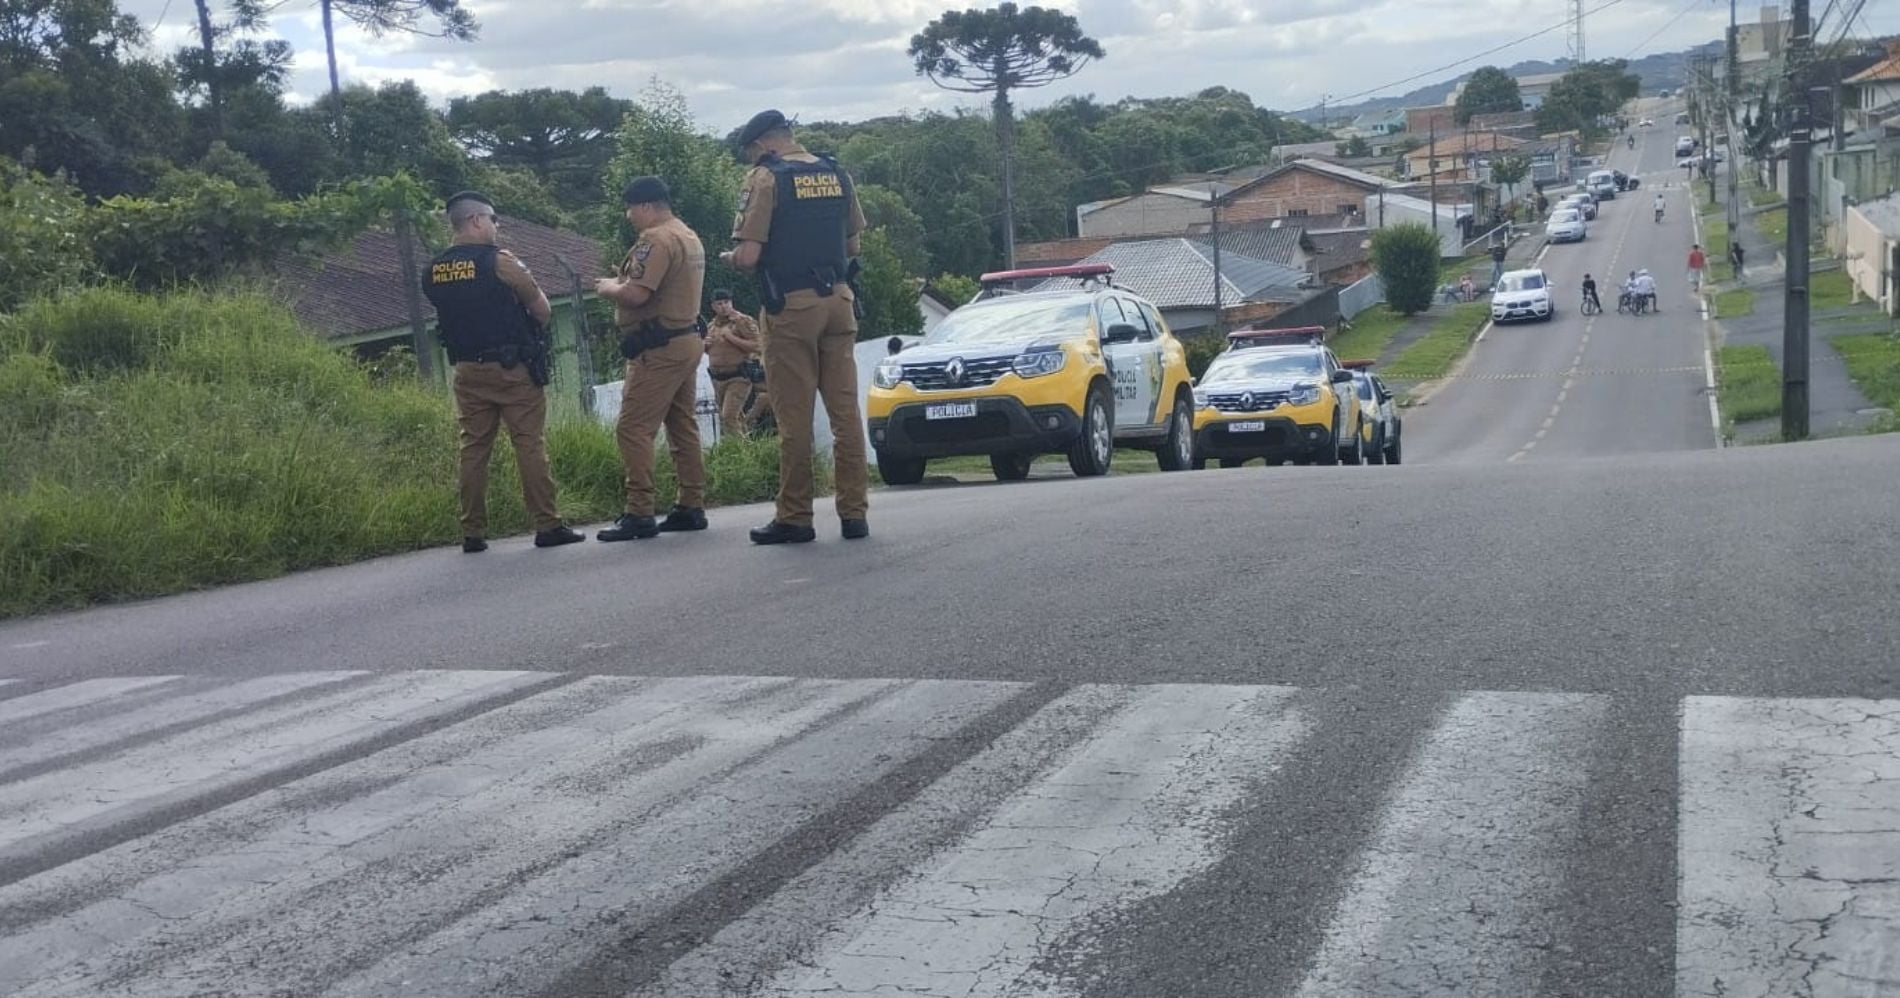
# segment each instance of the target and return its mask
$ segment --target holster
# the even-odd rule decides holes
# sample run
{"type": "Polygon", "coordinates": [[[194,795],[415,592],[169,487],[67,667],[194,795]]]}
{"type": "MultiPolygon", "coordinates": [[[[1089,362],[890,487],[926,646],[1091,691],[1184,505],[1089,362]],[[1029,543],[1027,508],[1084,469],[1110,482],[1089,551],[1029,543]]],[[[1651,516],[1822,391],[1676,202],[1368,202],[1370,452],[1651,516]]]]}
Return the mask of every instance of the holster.
{"type": "Polygon", "coordinates": [[[703,322],[696,321],[694,325],[678,329],[668,329],[660,325],[656,319],[648,319],[634,327],[624,330],[619,344],[621,353],[630,362],[647,350],[660,348],[672,339],[678,336],[703,332],[703,322]]]}

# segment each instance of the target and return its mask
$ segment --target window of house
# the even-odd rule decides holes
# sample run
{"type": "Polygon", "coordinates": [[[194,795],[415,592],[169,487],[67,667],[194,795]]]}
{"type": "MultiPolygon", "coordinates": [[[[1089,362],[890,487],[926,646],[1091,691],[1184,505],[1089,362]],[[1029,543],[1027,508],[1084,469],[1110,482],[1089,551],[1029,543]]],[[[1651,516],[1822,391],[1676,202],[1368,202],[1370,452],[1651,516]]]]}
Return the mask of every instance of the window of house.
{"type": "Polygon", "coordinates": [[[1309,209],[1287,209],[1287,217],[1309,217],[1309,209]]]}
{"type": "Polygon", "coordinates": [[[1356,214],[1358,210],[1356,204],[1346,203],[1341,203],[1336,206],[1336,214],[1349,215],[1356,214]]]}

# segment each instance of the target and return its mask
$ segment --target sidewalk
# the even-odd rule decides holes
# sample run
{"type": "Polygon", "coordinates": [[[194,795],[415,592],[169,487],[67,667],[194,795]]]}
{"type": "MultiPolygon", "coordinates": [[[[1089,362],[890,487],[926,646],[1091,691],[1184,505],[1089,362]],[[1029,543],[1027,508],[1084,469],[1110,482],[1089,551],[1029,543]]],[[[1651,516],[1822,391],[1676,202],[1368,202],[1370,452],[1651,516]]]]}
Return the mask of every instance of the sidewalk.
{"type": "MultiPolygon", "coordinates": [[[[1850,378],[1844,361],[1831,342],[1834,336],[1868,331],[1868,326],[1891,328],[1891,323],[1866,306],[1812,312],[1810,325],[1809,382],[1811,432],[1815,437],[1862,434],[1878,422],[1884,412],[1873,407],[1850,378]],[[1867,323],[1854,321],[1865,314],[1867,323]]],[[[1785,269],[1781,246],[1773,244],[1761,234],[1753,219],[1759,210],[1744,208],[1739,232],[1729,236],[1740,239],[1748,262],[1739,282],[1708,287],[1709,295],[1738,286],[1754,291],[1754,312],[1745,316],[1716,320],[1719,345],[1759,345],[1767,348],[1777,365],[1785,369],[1783,342],[1785,269]]],[[[1775,440],[1780,431],[1778,418],[1736,425],[1734,433],[1737,443],[1754,443],[1775,440]]]]}

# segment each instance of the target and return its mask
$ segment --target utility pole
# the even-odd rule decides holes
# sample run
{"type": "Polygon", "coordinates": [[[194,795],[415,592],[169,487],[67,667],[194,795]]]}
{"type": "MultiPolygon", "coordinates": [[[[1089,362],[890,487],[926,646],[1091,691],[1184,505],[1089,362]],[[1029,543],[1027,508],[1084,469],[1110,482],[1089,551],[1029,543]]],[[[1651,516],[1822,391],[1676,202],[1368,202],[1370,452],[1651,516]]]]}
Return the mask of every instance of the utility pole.
{"type": "Polygon", "coordinates": [[[1221,255],[1221,242],[1219,200],[1215,183],[1209,182],[1211,217],[1210,233],[1212,242],[1214,326],[1216,334],[1224,334],[1223,297],[1221,255]]]}
{"type": "Polygon", "coordinates": [[[1431,206],[1433,237],[1438,239],[1438,216],[1436,196],[1436,162],[1435,117],[1430,120],[1428,127],[1428,153],[1427,160],[1429,197],[1431,206]]]}
{"type": "Polygon", "coordinates": [[[435,381],[435,351],[428,335],[422,314],[422,298],[417,257],[414,250],[414,227],[409,208],[405,205],[397,208],[394,227],[398,245],[399,264],[401,268],[406,309],[412,334],[412,348],[416,357],[419,381],[427,385],[435,381]]]}
{"type": "Polygon", "coordinates": [[[1727,42],[1726,91],[1723,103],[1723,123],[1728,162],[1728,197],[1727,216],[1730,240],[1738,239],[1741,225],[1738,177],[1740,162],[1735,144],[1735,135],[1739,129],[1734,113],[1739,94],[1739,37],[1736,0],[1730,0],[1729,8],[1730,18],[1727,42]]]}
{"type": "Polygon", "coordinates": [[[1808,66],[1811,50],[1809,0],[1792,0],[1792,33],[1788,53],[1788,91],[1795,99],[1789,139],[1784,338],[1783,349],[1782,436],[1785,441],[1805,440],[1809,433],[1809,298],[1810,264],[1809,253],[1810,149],[1812,142],[1811,94],[1807,86],[1808,66]]]}

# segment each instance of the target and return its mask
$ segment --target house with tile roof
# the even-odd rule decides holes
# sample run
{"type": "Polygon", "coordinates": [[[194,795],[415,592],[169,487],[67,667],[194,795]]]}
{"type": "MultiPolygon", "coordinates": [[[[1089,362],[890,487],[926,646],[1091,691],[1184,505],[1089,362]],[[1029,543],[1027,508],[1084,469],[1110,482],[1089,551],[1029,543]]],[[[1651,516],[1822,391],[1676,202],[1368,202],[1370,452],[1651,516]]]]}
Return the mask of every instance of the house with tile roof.
{"type": "Polygon", "coordinates": [[[1390,179],[1318,159],[1297,159],[1234,189],[1221,199],[1223,223],[1236,223],[1273,218],[1296,219],[1333,215],[1356,216],[1362,213],[1367,195],[1396,186],[1390,179]]]}
{"type": "Polygon", "coordinates": [[[1878,130],[1886,120],[1900,114],[1900,39],[1889,43],[1886,56],[1871,66],[1843,80],[1842,86],[1848,93],[1846,109],[1862,132],[1878,130]]]}
{"type": "MultiPolygon", "coordinates": [[[[408,302],[397,235],[387,230],[368,230],[337,251],[315,256],[287,255],[273,262],[273,293],[290,306],[304,326],[335,346],[352,348],[368,356],[412,341],[408,302]]],[[[500,245],[516,254],[533,274],[554,307],[549,331],[554,345],[557,381],[578,385],[581,380],[582,320],[576,313],[577,293],[582,313],[593,296],[594,280],[608,274],[601,243],[586,236],[503,215],[499,217],[500,245]]],[[[426,297],[420,303],[423,320],[433,334],[436,316],[426,297]]],[[[420,244],[413,249],[417,262],[426,261],[432,253],[420,244]]],[[[446,356],[437,350],[437,371],[447,369],[446,356]]]]}

